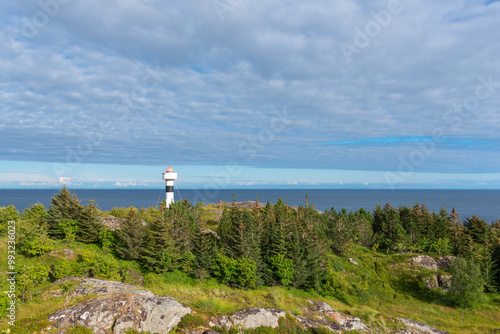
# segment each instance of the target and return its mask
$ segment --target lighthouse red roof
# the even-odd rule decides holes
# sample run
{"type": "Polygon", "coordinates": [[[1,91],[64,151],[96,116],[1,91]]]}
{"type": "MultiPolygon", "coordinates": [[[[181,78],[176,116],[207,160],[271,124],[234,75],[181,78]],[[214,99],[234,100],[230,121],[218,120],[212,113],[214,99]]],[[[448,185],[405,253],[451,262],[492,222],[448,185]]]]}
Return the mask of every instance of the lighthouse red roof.
{"type": "Polygon", "coordinates": [[[174,171],[169,164],[168,170],[167,168],[166,172],[174,172],[174,171]]]}

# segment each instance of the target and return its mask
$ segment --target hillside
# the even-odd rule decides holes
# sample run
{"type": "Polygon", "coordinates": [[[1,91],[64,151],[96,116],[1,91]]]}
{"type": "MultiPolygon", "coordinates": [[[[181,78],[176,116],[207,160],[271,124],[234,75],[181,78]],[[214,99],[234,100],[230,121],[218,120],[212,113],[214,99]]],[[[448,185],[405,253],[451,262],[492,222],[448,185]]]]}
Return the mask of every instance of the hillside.
{"type": "MultiPolygon", "coordinates": [[[[65,277],[88,277],[126,283],[151,292],[156,298],[171,297],[192,310],[171,332],[178,333],[196,333],[195,328],[208,329],[221,315],[234,315],[237,311],[254,307],[278,309],[286,313],[279,328],[258,333],[306,333],[306,327],[296,319],[316,321],[307,331],[311,333],[322,333],[320,320],[329,314],[327,322],[339,325],[344,319],[358,318],[368,329],[357,329],[362,332],[403,333],[408,327],[394,317],[418,321],[450,333],[474,333],[491,332],[500,328],[500,296],[482,280],[481,291],[470,304],[459,306],[456,295],[450,292],[452,264],[456,261],[453,247],[444,253],[436,247],[425,253],[407,246],[379,247],[385,240],[364,229],[377,226],[363,211],[352,215],[357,227],[349,230],[349,214],[345,213],[344,230],[335,233],[343,216],[342,212],[332,221],[337,222],[322,236],[322,219],[333,216],[331,212],[319,213],[311,208],[288,208],[281,203],[257,207],[251,204],[194,206],[181,203],[163,212],[161,208],[137,209],[116,208],[108,212],[100,212],[92,203],[81,208],[80,223],[75,219],[75,229],[61,229],[50,232],[50,218],[56,213],[57,198],[49,210],[35,208],[22,214],[18,224],[16,258],[16,327],[9,326],[9,317],[2,320],[1,329],[12,333],[57,332],[57,328],[49,323],[47,317],[55,311],[95,300],[98,292],[76,293],[79,280],[65,277]],[[265,239],[260,239],[254,244],[246,242],[254,235],[267,235],[262,231],[274,229],[278,239],[284,238],[283,251],[270,256],[265,270],[265,239]],[[134,252],[133,242],[122,248],[127,227],[154,228],[134,252]],[[103,228],[102,219],[112,217],[123,224],[114,230],[103,228]],[[271,228],[248,230],[248,220],[256,227],[269,223],[271,228]],[[156,258],[159,245],[169,250],[156,258]],[[318,303],[332,309],[322,314],[318,303]],[[239,245],[246,255],[238,254],[235,245],[239,245]],[[81,226],[98,228],[96,236],[90,229],[81,226]],[[261,254],[252,261],[252,251],[261,254]],[[156,242],[152,248],[145,240],[156,242]],[[301,227],[293,234],[293,226],[301,227]],[[288,247],[296,247],[294,254],[288,247]],[[342,318],[330,317],[338,313],[342,318]],[[363,237],[371,233],[369,240],[363,237]],[[285,228],[288,232],[279,235],[285,228]]],[[[0,237],[2,254],[7,254],[8,237],[0,237]]],[[[2,296],[2,310],[9,306],[7,294],[2,296]]],[[[4,279],[1,284],[2,291],[8,291],[9,283],[4,279]]],[[[86,332],[81,327],[70,330],[74,332],[86,332]]],[[[72,197],[65,205],[76,205],[72,197]]],[[[496,231],[494,225],[491,232],[493,242],[496,231]]],[[[243,332],[257,333],[249,329],[243,332]]],[[[219,333],[226,332],[218,327],[219,333]]]]}

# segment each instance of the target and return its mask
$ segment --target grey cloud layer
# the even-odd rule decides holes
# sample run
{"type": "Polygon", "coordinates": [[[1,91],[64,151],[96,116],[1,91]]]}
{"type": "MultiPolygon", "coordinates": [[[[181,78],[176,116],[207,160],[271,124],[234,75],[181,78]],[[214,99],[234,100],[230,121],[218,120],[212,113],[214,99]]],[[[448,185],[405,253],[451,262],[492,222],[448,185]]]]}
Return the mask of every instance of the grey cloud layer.
{"type": "MultiPolygon", "coordinates": [[[[500,27],[498,2],[487,4],[482,1],[400,1],[397,14],[392,14],[387,24],[379,23],[379,32],[366,30],[378,22],[376,17],[389,8],[388,1],[301,1],[241,1],[220,20],[211,0],[199,2],[157,1],[66,1],[60,1],[57,13],[31,37],[22,36],[28,22],[32,23],[42,9],[38,4],[7,1],[0,5],[1,32],[0,83],[0,156],[4,159],[66,162],[70,153],[80,150],[81,162],[129,164],[215,164],[238,163],[252,166],[394,170],[418,148],[415,144],[332,147],[319,143],[368,138],[406,136],[432,136],[435,129],[441,129],[447,136],[465,138],[498,138],[500,94],[500,43],[495,36],[500,27]],[[449,112],[450,108],[474,95],[480,78],[492,77],[494,91],[472,111],[449,112]],[[340,46],[343,42],[357,49],[348,61],[340,46]],[[365,32],[367,45],[360,47],[359,31],[365,32]],[[274,118],[284,112],[279,125],[274,118]]],[[[418,171],[459,172],[498,172],[498,147],[486,152],[470,146],[451,150],[436,143],[436,150],[418,167],[418,171]]],[[[57,0],[42,0],[46,5],[57,0]]]]}

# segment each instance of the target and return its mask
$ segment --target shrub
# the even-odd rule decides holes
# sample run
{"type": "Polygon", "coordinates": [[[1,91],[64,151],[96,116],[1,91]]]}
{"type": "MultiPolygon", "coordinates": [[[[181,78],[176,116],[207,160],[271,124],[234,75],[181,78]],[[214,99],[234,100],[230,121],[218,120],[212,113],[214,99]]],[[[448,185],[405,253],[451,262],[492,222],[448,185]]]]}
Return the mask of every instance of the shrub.
{"type": "Polygon", "coordinates": [[[186,314],[181,320],[177,326],[178,328],[183,329],[195,328],[197,327],[206,325],[206,321],[201,315],[193,314],[186,314]]]}
{"type": "Polygon", "coordinates": [[[87,275],[93,277],[97,277],[101,278],[119,280],[120,278],[119,270],[120,268],[118,261],[112,256],[108,254],[97,254],[92,252],[88,250],[83,250],[77,257],[77,264],[78,262],[77,270],[79,275],[87,275]]]}
{"type": "Polygon", "coordinates": [[[472,260],[467,260],[463,258],[456,258],[452,263],[450,267],[450,272],[452,276],[450,288],[448,294],[456,306],[466,308],[472,307],[480,303],[483,298],[482,292],[483,288],[483,283],[479,266],[475,264],[472,260]]]}
{"type": "Polygon", "coordinates": [[[294,273],[294,266],[293,260],[286,258],[283,254],[279,254],[273,256],[269,258],[269,262],[271,266],[272,270],[274,274],[277,278],[277,280],[280,284],[284,286],[288,286],[292,281],[294,273]]]}
{"type": "Polygon", "coordinates": [[[4,235],[6,231],[7,227],[8,221],[14,221],[16,222],[16,224],[19,219],[19,213],[16,208],[12,205],[10,205],[6,207],[0,207],[0,235],[4,235]]]}

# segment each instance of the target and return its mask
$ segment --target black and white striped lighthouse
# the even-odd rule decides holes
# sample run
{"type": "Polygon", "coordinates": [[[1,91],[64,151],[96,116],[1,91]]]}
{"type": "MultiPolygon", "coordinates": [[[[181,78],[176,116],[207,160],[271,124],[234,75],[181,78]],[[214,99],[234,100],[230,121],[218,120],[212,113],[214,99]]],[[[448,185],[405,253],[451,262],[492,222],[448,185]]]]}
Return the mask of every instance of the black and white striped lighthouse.
{"type": "Polygon", "coordinates": [[[169,168],[163,173],[162,174],[164,179],[166,183],[166,206],[167,208],[171,205],[170,204],[174,202],[174,183],[177,178],[177,172],[176,174],[170,165],[169,168]]]}

